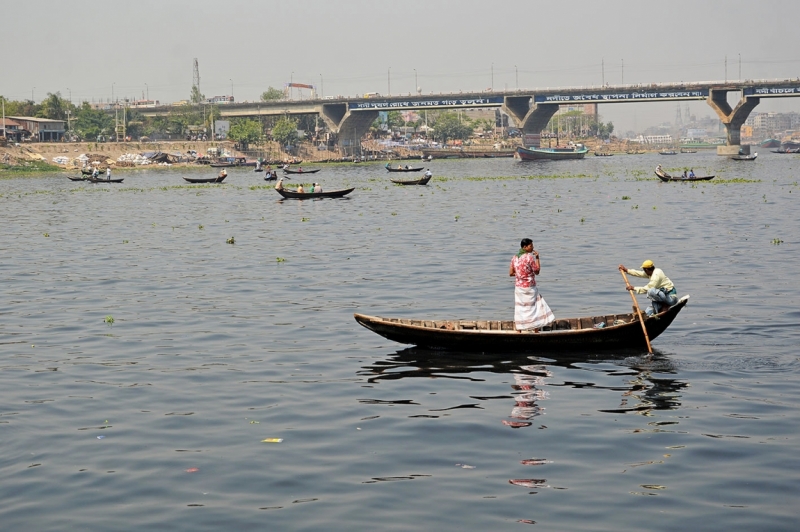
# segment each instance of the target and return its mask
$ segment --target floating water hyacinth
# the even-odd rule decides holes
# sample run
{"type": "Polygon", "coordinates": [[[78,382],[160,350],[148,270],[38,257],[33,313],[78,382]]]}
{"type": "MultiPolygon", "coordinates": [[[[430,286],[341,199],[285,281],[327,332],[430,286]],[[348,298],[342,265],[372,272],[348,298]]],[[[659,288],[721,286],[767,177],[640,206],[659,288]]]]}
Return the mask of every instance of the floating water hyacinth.
{"type": "Polygon", "coordinates": [[[232,236],[226,240],[226,243],[231,244],[235,244],[235,238],[232,236]]]}
{"type": "Polygon", "coordinates": [[[112,326],[113,325],[115,321],[113,317],[114,316],[108,315],[104,318],[104,322],[110,326],[112,326]]]}

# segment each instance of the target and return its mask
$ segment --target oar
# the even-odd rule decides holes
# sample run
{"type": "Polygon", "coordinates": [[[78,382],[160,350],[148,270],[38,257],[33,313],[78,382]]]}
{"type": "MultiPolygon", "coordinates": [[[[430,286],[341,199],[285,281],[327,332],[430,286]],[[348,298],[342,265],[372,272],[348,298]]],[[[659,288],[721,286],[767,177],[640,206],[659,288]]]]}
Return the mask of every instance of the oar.
{"type": "MultiPolygon", "coordinates": [[[[634,308],[636,309],[643,331],[649,353],[653,353],[649,338],[641,311],[635,296],[631,289],[629,292],[632,298],[634,304],[634,308]]],[[[629,284],[625,271],[620,270],[627,287],[629,284]]]]}

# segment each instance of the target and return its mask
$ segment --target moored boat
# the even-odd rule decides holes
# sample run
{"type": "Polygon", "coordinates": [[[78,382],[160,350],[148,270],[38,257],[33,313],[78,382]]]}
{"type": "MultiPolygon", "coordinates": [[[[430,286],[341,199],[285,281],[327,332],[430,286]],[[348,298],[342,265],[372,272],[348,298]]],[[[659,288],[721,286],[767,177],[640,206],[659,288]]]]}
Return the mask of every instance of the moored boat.
{"type": "Polygon", "coordinates": [[[751,161],[756,159],[758,155],[757,151],[756,153],[755,153],[751,155],[740,155],[732,156],[731,158],[732,160],[741,161],[751,161]]]}
{"type": "MultiPolygon", "coordinates": [[[[550,326],[542,328],[538,333],[517,333],[513,321],[491,320],[425,320],[375,317],[356,313],[354,317],[359,324],[392,341],[427,348],[490,353],[523,351],[528,353],[596,349],[643,348],[647,346],[641,323],[636,313],[615,314],[555,320],[550,326]]],[[[689,294],[679,299],[678,303],[655,316],[645,318],[644,324],[651,341],[664,332],[689,300],[689,294]]]]}
{"type": "Polygon", "coordinates": [[[69,180],[74,181],[88,181],[89,179],[88,177],[82,176],[67,176],[69,180]]]}
{"type": "Polygon", "coordinates": [[[303,199],[326,198],[340,198],[352,192],[355,188],[345,189],[319,193],[313,192],[307,192],[299,193],[299,192],[287,189],[274,189],[286,199],[303,199]]]}
{"type": "Polygon", "coordinates": [[[665,182],[680,181],[704,181],[713,179],[716,175],[704,176],[685,177],[681,176],[672,176],[666,172],[662,169],[656,167],[655,173],[660,180],[665,182]]]}
{"type": "Polygon", "coordinates": [[[662,150],[658,152],[661,155],[675,155],[678,153],[674,150],[662,150]]]}
{"type": "Polygon", "coordinates": [[[583,159],[588,152],[588,148],[582,145],[550,148],[537,148],[533,147],[529,148],[522,147],[518,147],[516,151],[517,157],[522,160],[551,160],[574,159],[583,159]]]}

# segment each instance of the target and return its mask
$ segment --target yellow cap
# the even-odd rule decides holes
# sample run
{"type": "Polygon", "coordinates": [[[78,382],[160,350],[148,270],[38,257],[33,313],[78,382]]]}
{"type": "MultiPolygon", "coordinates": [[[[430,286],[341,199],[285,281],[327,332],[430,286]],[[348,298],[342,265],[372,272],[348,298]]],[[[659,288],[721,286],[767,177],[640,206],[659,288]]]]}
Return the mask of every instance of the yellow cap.
{"type": "Polygon", "coordinates": [[[654,263],[650,260],[645,260],[642,264],[641,268],[646,269],[654,268],[654,263]]]}

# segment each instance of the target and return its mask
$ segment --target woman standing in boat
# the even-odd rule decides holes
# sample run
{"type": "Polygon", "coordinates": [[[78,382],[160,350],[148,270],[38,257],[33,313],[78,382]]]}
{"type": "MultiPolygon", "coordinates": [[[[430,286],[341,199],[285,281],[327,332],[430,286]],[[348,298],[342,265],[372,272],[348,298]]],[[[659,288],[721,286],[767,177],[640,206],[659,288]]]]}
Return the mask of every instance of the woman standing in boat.
{"type": "Polygon", "coordinates": [[[539,293],[534,277],[540,273],[540,264],[539,253],[535,250],[531,239],[525,238],[521,240],[519,252],[512,258],[508,275],[515,277],[515,325],[518,332],[528,331],[533,332],[538,332],[540,328],[552,323],[555,319],[553,313],[539,293]]]}

